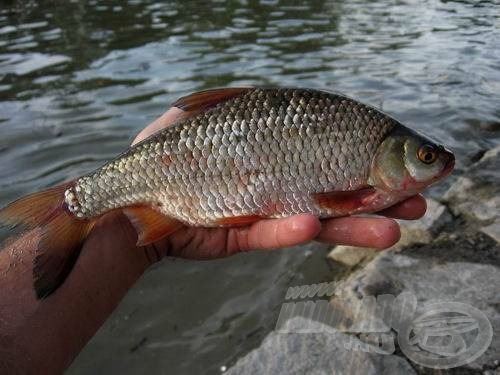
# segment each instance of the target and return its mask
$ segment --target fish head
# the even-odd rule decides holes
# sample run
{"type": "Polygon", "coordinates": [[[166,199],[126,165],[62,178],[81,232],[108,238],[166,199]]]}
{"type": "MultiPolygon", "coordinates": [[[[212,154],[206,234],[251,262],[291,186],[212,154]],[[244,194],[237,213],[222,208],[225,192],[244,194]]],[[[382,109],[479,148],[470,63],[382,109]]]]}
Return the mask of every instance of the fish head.
{"type": "Polygon", "coordinates": [[[424,136],[399,124],[395,129],[391,131],[381,143],[378,148],[372,163],[369,181],[372,186],[407,196],[417,194],[429,186],[443,179],[452,172],[455,162],[454,154],[449,150],[424,136]]]}

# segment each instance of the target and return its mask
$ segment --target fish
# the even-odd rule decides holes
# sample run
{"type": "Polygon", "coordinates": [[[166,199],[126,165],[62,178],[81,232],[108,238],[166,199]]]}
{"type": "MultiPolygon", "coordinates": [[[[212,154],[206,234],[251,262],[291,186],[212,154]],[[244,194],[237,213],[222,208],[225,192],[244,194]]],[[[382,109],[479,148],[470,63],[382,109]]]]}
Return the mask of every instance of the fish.
{"type": "Polygon", "coordinates": [[[181,110],[170,125],[131,147],[114,159],[94,171],[65,183],[21,198],[0,210],[0,222],[11,227],[19,226],[25,230],[40,228],[42,233],[33,267],[34,288],[38,299],[46,298],[62,284],[77,260],[82,244],[97,220],[107,212],[122,210],[137,231],[137,246],[144,246],[169,235],[184,226],[207,227],[229,227],[249,225],[257,220],[288,217],[295,214],[310,213],[321,219],[379,211],[418,193],[449,175],[454,167],[454,154],[443,146],[409,128],[380,110],[339,93],[306,88],[276,87],[231,87],[200,91],[178,99],[171,105],[181,110]]]}

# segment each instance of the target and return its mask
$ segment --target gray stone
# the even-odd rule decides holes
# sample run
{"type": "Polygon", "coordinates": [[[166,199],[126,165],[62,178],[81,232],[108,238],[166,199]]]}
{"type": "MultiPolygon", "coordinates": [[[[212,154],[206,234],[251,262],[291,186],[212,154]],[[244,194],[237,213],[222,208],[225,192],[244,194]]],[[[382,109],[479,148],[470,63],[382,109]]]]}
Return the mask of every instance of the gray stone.
{"type": "Polygon", "coordinates": [[[332,260],[341,264],[348,267],[352,267],[366,260],[371,258],[376,251],[375,249],[363,248],[342,245],[338,245],[329,253],[327,257],[332,260]]]}
{"type": "Polygon", "coordinates": [[[454,214],[462,216],[465,219],[473,226],[478,228],[490,237],[498,242],[500,235],[499,226],[500,228],[500,146],[497,147],[485,153],[481,159],[476,163],[472,164],[446,193],[444,199],[454,214]]]}
{"type": "Polygon", "coordinates": [[[284,326],[289,331],[306,327],[311,333],[278,333],[274,331],[267,336],[259,347],[246,355],[227,371],[228,374],[252,374],[381,374],[415,374],[415,372],[407,361],[401,357],[394,355],[383,355],[360,350],[364,343],[354,336],[336,332],[334,333],[327,332],[329,326],[301,317],[295,317],[286,322],[284,326]],[[351,347],[350,351],[345,347],[351,347]]]}
{"type": "Polygon", "coordinates": [[[500,243],[500,220],[496,220],[496,221],[489,225],[481,228],[480,231],[496,241],[498,243],[500,243]]]}
{"type": "Polygon", "coordinates": [[[406,246],[418,243],[426,243],[432,240],[442,227],[445,224],[451,220],[451,216],[444,205],[433,199],[427,197],[427,210],[425,215],[421,219],[409,221],[398,220],[401,230],[401,239],[391,250],[399,250],[406,246]]]}
{"type": "Polygon", "coordinates": [[[411,292],[418,301],[418,308],[437,302],[461,302],[479,309],[489,320],[493,329],[493,340],[487,351],[472,363],[465,365],[463,369],[480,370],[494,367],[500,351],[500,286],[500,246],[484,235],[478,234],[459,233],[451,236],[444,235],[432,243],[405,248],[400,253],[386,252],[373,260],[366,267],[350,276],[344,284],[343,296],[359,298],[387,294],[397,296],[403,292],[411,292]]]}

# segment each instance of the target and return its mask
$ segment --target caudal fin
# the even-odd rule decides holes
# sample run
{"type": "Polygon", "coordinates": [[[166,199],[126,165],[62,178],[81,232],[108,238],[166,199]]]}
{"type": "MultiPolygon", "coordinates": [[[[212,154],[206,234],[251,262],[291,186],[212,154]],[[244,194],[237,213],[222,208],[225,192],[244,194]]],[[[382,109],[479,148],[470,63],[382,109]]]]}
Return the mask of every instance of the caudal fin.
{"type": "Polygon", "coordinates": [[[37,298],[45,298],[58,288],[64,281],[72,269],[78,257],[82,245],[92,226],[92,221],[78,219],[67,210],[64,204],[64,192],[72,183],[67,183],[21,198],[0,210],[0,222],[12,228],[19,226],[24,229],[41,228],[41,238],[39,242],[33,268],[34,286],[37,298]]]}

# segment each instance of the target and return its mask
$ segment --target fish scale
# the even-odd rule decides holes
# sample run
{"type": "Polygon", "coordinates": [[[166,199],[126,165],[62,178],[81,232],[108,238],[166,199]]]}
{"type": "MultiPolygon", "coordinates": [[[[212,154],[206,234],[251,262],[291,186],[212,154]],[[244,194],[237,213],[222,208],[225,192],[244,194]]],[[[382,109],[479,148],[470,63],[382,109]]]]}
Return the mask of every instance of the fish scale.
{"type": "Polygon", "coordinates": [[[206,110],[160,132],[135,146],[118,158],[95,172],[80,178],[67,192],[69,209],[79,218],[96,217],[111,209],[141,204],[152,204],[164,214],[192,225],[216,225],[217,219],[234,216],[259,215],[265,217],[281,217],[303,212],[311,212],[321,217],[336,216],[332,208],[322,208],[312,199],[315,193],[355,190],[366,185],[374,153],[385,136],[397,123],[394,119],[372,108],[341,95],[306,89],[265,89],[255,88],[206,110]]]}

